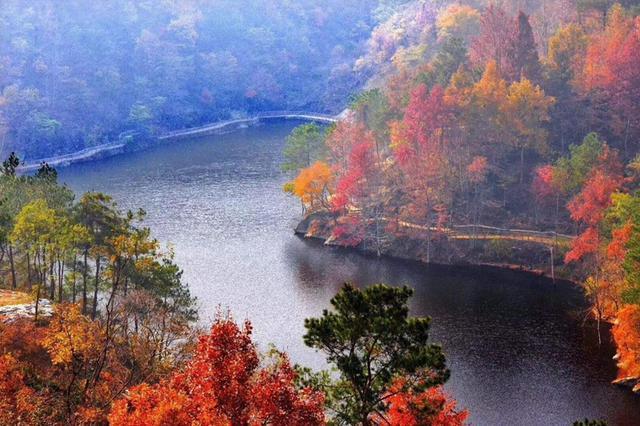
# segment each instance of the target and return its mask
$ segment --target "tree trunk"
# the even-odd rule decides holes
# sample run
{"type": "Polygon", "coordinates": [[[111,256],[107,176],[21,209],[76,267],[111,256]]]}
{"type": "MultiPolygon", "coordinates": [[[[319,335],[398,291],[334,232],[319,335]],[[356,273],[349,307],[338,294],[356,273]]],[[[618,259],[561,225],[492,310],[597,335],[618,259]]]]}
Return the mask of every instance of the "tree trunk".
{"type": "Polygon", "coordinates": [[[96,270],[94,286],[94,292],[92,312],[92,319],[95,319],[97,314],[98,292],[99,284],[100,264],[100,260],[101,260],[100,256],[97,256],[96,261],[96,270]]]}
{"type": "Polygon", "coordinates": [[[554,259],[554,248],[552,244],[550,247],[550,261],[551,275],[553,283],[555,284],[555,278],[554,259]]]}
{"type": "Polygon", "coordinates": [[[37,285],[36,292],[35,309],[34,322],[38,322],[39,308],[39,304],[41,292],[42,283],[45,280],[44,273],[41,269],[43,264],[45,263],[44,250],[42,254],[42,261],[40,261],[40,251],[38,250],[35,257],[34,262],[34,266],[37,271],[40,272],[40,278],[36,285],[37,285]]]}
{"type": "MultiPolygon", "coordinates": [[[[14,261],[13,250],[11,245],[9,245],[8,248],[8,252],[10,264],[12,281],[12,288],[15,290],[17,287],[17,283],[15,265],[14,261]]],[[[27,260],[28,262],[28,258],[27,256],[27,260]]]]}
{"type": "Polygon", "coordinates": [[[56,283],[55,285],[54,266],[55,263],[53,255],[51,255],[49,271],[50,291],[50,298],[53,303],[55,300],[55,291],[56,283]]]}
{"type": "Polygon", "coordinates": [[[73,269],[72,270],[73,274],[72,289],[72,303],[76,304],[76,284],[77,264],[77,251],[76,253],[74,249],[73,269]]]}
{"type": "Polygon", "coordinates": [[[369,419],[369,414],[368,412],[366,413],[361,413],[361,425],[364,426],[370,426],[371,424],[370,420],[369,419]]]}
{"type": "Polygon", "coordinates": [[[88,249],[85,248],[84,253],[83,277],[82,298],[82,313],[85,314],[87,313],[87,284],[88,266],[87,262],[88,258],[88,249]]]}
{"type": "Polygon", "coordinates": [[[28,285],[28,289],[31,290],[32,286],[32,277],[31,270],[30,255],[28,249],[26,252],[27,273],[28,285]]]}
{"type": "Polygon", "coordinates": [[[63,295],[63,289],[64,269],[64,261],[61,261],[59,265],[59,272],[58,293],[58,299],[59,303],[62,303],[63,295]]]}
{"type": "Polygon", "coordinates": [[[628,142],[629,136],[630,120],[628,119],[626,124],[624,142],[624,158],[625,162],[629,159],[628,153],[628,142]]]}
{"type": "Polygon", "coordinates": [[[34,322],[36,322],[37,324],[38,319],[39,309],[39,305],[41,289],[41,284],[39,283],[38,282],[36,292],[35,309],[34,322]]]}
{"type": "Polygon", "coordinates": [[[41,286],[46,288],[46,274],[47,270],[46,261],[47,256],[46,255],[46,251],[43,247],[40,259],[35,259],[38,261],[37,264],[37,269],[39,277],[39,282],[41,286]]]}
{"type": "Polygon", "coordinates": [[[431,260],[430,256],[431,246],[431,213],[430,202],[427,207],[427,260],[427,264],[430,264],[431,260]]]}
{"type": "Polygon", "coordinates": [[[380,220],[379,215],[377,209],[379,208],[376,208],[375,226],[376,238],[376,249],[377,257],[381,257],[381,246],[380,237],[381,239],[380,232],[380,228],[379,224],[380,220]]]}
{"type": "Polygon", "coordinates": [[[522,147],[520,151],[520,184],[522,184],[524,180],[524,147],[522,147]]]}

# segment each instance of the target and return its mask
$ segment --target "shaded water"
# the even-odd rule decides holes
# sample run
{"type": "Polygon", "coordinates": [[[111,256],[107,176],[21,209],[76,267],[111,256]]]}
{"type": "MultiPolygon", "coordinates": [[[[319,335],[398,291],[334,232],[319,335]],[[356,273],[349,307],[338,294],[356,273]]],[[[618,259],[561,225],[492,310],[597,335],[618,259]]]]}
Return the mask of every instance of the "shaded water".
{"type": "Polygon", "coordinates": [[[237,319],[249,318],[255,326],[255,337],[263,350],[270,342],[289,353],[294,361],[316,367],[323,367],[322,357],[303,345],[303,318],[319,315],[344,280],[363,285],[381,282],[397,285],[407,284],[417,290],[412,302],[413,313],[433,317],[432,339],[442,344],[453,374],[446,388],[471,412],[471,422],[480,425],[567,425],[580,418],[606,418],[611,424],[640,425],[640,399],[609,383],[615,374],[610,343],[599,349],[594,331],[581,327],[582,296],[575,288],[525,274],[486,268],[427,267],[415,263],[372,258],[302,240],[294,236],[292,230],[299,216],[299,204],[280,190],[287,177],[280,172],[281,153],[285,137],[296,123],[274,122],[264,126],[172,144],[161,145],[148,151],[77,165],[60,170],[60,178],[78,192],[96,189],[113,195],[123,209],[143,207],[148,213],[147,223],[161,241],[171,243],[193,294],[198,296],[202,320],[212,319],[218,306],[229,307],[237,319]]]}

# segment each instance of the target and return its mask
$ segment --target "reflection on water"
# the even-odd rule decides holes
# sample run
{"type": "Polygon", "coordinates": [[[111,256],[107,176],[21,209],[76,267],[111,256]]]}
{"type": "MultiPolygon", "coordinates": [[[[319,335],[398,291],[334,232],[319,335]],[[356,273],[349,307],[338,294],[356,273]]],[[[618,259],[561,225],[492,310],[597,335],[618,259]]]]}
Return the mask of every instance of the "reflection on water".
{"type": "Polygon", "coordinates": [[[610,343],[599,349],[593,331],[580,326],[584,302],[576,289],[525,274],[494,269],[430,267],[408,262],[372,258],[302,240],[292,234],[300,205],[280,190],[287,179],[279,170],[284,139],[295,123],[284,122],[191,141],[162,145],[148,151],[70,167],[60,171],[60,177],[76,191],[97,190],[112,194],[123,209],[142,207],[148,212],[148,224],[161,241],[171,243],[185,272],[184,277],[199,300],[201,319],[210,320],[220,306],[230,308],[237,319],[249,318],[255,326],[255,337],[264,350],[269,342],[290,353],[294,361],[322,368],[322,357],[302,345],[303,319],[320,314],[342,282],[349,281],[362,285],[383,282],[395,285],[409,285],[417,290],[412,302],[413,313],[433,317],[432,338],[443,345],[453,373],[447,387],[463,405],[471,410],[474,425],[567,425],[579,418],[607,418],[611,424],[631,425],[640,415],[640,399],[608,383],[615,374],[610,343]]]}

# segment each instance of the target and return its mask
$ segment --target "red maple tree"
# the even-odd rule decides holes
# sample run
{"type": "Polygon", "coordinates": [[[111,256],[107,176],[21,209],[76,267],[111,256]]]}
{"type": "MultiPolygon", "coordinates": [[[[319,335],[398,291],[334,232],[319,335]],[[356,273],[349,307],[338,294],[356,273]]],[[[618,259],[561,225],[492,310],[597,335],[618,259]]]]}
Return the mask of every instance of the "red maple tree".
{"type": "Polygon", "coordinates": [[[251,338],[251,325],[247,321],[241,329],[233,320],[219,317],[212,326],[209,334],[201,336],[195,355],[183,371],[156,385],[143,384],[130,390],[127,397],[116,402],[108,419],[112,425],[134,425],[145,426],[170,424],[175,425],[255,425],[268,423],[275,425],[315,425],[324,424],[323,402],[325,397],[320,393],[307,388],[300,390],[294,385],[295,373],[286,355],[278,353],[272,365],[261,368],[259,355],[251,338]]]}

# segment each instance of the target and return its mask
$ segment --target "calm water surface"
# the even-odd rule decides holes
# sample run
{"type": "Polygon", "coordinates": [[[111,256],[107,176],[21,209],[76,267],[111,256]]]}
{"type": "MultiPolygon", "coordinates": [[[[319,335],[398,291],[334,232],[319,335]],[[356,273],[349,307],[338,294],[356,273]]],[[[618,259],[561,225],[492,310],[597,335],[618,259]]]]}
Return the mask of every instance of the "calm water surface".
{"type": "Polygon", "coordinates": [[[351,281],[363,286],[379,282],[412,286],[416,291],[412,304],[413,313],[433,317],[432,339],[442,344],[453,373],[447,387],[470,413],[473,425],[567,425],[580,418],[605,418],[613,425],[640,425],[640,398],[609,384],[615,373],[612,345],[597,346],[593,331],[580,326],[580,314],[584,303],[579,292],[567,285],[557,285],[530,275],[492,269],[432,267],[386,259],[379,260],[344,251],[329,249],[294,237],[292,230],[299,216],[299,204],[280,190],[287,178],[279,169],[284,139],[296,123],[279,122],[220,135],[163,145],[147,151],[60,169],[60,177],[79,193],[94,189],[111,194],[123,209],[143,207],[148,213],[148,224],[160,240],[174,247],[186,281],[199,300],[201,319],[210,320],[220,306],[231,309],[237,319],[249,318],[255,326],[255,337],[263,350],[270,342],[289,353],[294,361],[322,368],[322,357],[303,345],[303,318],[319,315],[343,282],[351,281]]]}

